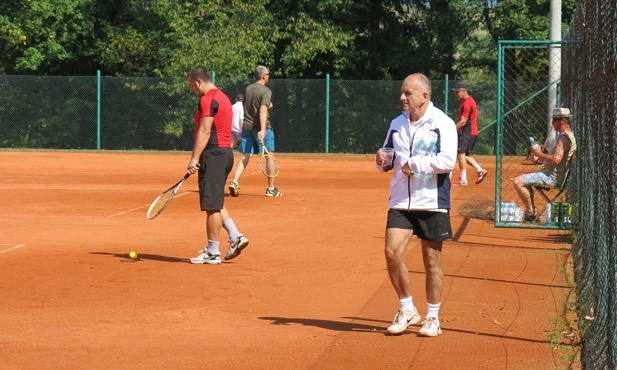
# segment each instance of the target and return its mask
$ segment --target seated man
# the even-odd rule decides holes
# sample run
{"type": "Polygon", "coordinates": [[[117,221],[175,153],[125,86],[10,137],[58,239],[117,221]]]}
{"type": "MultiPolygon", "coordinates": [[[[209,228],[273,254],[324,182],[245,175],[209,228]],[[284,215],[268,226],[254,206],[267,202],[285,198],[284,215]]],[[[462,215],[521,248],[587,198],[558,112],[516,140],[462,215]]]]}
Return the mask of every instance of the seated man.
{"type": "Polygon", "coordinates": [[[532,186],[537,185],[542,185],[554,187],[559,186],[563,183],[569,161],[577,149],[575,138],[568,121],[571,116],[569,108],[554,108],[552,114],[552,123],[553,127],[559,134],[555,145],[550,153],[543,153],[540,147],[531,147],[532,155],[544,164],[539,172],[520,175],[513,180],[514,186],[525,207],[525,221],[533,221],[537,220],[538,216],[535,212],[534,206],[531,201],[532,186]]]}

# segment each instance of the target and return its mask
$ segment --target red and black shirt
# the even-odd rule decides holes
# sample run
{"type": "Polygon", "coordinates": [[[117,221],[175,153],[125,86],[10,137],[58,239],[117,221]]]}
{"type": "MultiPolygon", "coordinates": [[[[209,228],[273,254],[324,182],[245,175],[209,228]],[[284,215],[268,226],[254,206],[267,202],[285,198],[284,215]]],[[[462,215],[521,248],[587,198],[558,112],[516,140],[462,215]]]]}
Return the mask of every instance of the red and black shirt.
{"type": "Polygon", "coordinates": [[[231,129],[233,113],[231,103],[228,97],[221,91],[217,89],[212,89],[200,98],[199,104],[194,117],[196,125],[195,136],[201,126],[201,117],[213,117],[213,121],[210,138],[206,148],[218,147],[221,148],[227,148],[231,147],[231,129]]]}

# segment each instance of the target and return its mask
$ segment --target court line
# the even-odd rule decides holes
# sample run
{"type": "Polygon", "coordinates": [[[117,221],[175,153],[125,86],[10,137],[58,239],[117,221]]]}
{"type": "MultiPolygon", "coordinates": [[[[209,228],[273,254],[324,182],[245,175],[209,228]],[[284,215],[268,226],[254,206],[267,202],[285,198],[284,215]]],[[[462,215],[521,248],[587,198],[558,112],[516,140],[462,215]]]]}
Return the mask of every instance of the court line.
{"type": "MultiPolygon", "coordinates": [[[[4,214],[0,214],[0,217],[19,218],[89,218],[94,219],[99,218],[102,216],[88,215],[26,215],[4,214]]],[[[140,206],[124,211],[104,217],[111,218],[129,213],[133,211],[149,207],[150,203],[140,206]]],[[[190,190],[177,194],[175,197],[180,197],[196,191],[190,190]]]]}
{"type": "Polygon", "coordinates": [[[100,218],[100,216],[86,215],[52,215],[30,214],[25,214],[21,215],[11,214],[0,214],[0,217],[17,218],[100,218]]]}
{"type": "Polygon", "coordinates": [[[0,254],[1,254],[17,249],[25,246],[27,244],[16,244],[18,245],[12,244],[0,244],[1,245],[13,245],[13,247],[8,249],[2,250],[0,250],[0,254]]]}
{"type": "Polygon", "coordinates": [[[86,190],[96,190],[94,191],[103,190],[141,190],[145,190],[143,191],[154,189],[154,186],[150,189],[145,189],[142,187],[116,187],[112,186],[106,187],[82,187],[84,186],[76,187],[70,187],[72,186],[64,187],[53,186],[35,185],[16,185],[12,186],[8,185],[3,185],[5,186],[0,186],[0,190],[59,190],[63,191],[86,190]]]}

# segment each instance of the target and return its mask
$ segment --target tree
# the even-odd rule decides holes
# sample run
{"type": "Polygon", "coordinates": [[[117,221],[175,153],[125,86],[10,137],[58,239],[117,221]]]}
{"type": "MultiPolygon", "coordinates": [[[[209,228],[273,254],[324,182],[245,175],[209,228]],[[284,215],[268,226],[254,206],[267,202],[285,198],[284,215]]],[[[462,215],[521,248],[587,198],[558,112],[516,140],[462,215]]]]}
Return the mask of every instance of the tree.
{"type": "Polygon", "coordinates": [[[104,22],[104,29],[106,38],[99,43],[102,64],[108,67],[111,74],[118,75],[165,76],[184,76],[192,66],[201,65],[222,75],[229,76],[247,76],[257,64],[266,62],[272,53],[273,44],[270,39],[275,30],[271,24],[271,16],[266,10],[267,1],[263,0],[256,0],[249,3],[236,0],[229,1],[215,0],[174,1],[162,0],[140,1],[132,0],[129,6],[123,5],[116,9],[117,16],[104,22]]]}
{"type": "MultiPolygon", "coordinates": [[[[401,79],[411,72],[422,72],[434,79],[441,79],[445,73],[457,78],[474,71],[494,72],[497,41],[501,39],[544,39],[548,37],[548,15],[551,0],[255,0],[249,1],[231,0],[3,0],[0,4],[0,74],[93,74],[98,68],[107,76],[180,76],[197,63],[226,76],[248,77],[257,64],[267,64],[276,76],[288,78],[314,78],[329,73],[335,78],[354,79],[401,79]]],[[[563,0],[563,19],[567,23],[576,4],[576,0],[563,0]]]]}
{"type": "Polygon", "coordinates": [[[90,69],[92,60],[93,46],[97,33],[95,29],[95,19],[93,15],[91,0],[42,0],[34,1],[4,0],[0,5],[0,50],[0,73],[13,74],[80,74],[90,69]]]}

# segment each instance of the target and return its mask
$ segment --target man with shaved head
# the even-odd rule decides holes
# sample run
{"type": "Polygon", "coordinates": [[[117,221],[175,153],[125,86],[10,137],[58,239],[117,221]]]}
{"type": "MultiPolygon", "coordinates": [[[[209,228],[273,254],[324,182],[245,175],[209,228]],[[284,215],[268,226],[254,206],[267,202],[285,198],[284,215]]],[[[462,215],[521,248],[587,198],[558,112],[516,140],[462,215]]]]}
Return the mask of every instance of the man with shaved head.
{"type": "MultiPolygon", "coordinates": [[[[400,302],[400,307],[391,326],[386,330],[391,334],[401,334],[411,325],[420,322],[421,318],[413,302],[410,285],[409,271],[404,258],[407,246],[414,234],[420,239],[426,278],[425,284],[427,303],[427,313],[417,335],[434,337],[441,334],[439,318],[443,277],[441,254],[443,241],[453,238],[449,214],[450,206],[451,172],[457,160],[457,133],[455,123],[431,102],[431,81],[422,74],[412,74],[403,81],[401,92],[402,114],[391,122],[383,147],[394,149],[393,172],[390,184],[389,208],[385,236],[385,254],[389,276],[400,302]]],[[[379,151],[376,156],[376,167],[382,171],[385,157],[379,151]]]]}

